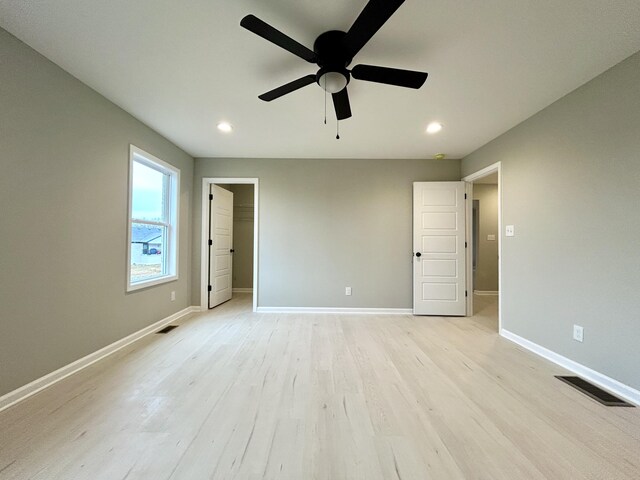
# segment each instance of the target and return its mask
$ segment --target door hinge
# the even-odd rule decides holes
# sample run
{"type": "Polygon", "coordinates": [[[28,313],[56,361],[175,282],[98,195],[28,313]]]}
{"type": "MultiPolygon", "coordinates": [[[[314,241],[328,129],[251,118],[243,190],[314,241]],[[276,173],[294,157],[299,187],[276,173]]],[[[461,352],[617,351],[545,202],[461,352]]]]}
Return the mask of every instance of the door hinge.
{"type": "Polygon", "coordinates": [[[213,245],[213,242],[210,238],[208,241],[208,245],[211,246],[213,245]]]}
{"type": "Polygon", "coordinates": [[[212,291],[212,287],[210,284],[208,287],[208,291],[211,292],[212,291]]]}
{"type": "Polygon", "coordinates": [[[468,295],[468,291],[466,289],[465,291],[465,297],[469,296],[468,295]]]}
{"type": "Polygon", "coordinates": [[[467,199],[467,195],[465,192],[464,197],[466,199],[467,199]]]}
{"type": "Polygon", "coordinates": [[[212,201],[213,199],[213,194],[209,194],[209,200],[212,201]]]}
{"type": "Polygon", "coordinates": [[[467,246],[467,242],[465,240],[465,248],[469,248],[467,246]]]}

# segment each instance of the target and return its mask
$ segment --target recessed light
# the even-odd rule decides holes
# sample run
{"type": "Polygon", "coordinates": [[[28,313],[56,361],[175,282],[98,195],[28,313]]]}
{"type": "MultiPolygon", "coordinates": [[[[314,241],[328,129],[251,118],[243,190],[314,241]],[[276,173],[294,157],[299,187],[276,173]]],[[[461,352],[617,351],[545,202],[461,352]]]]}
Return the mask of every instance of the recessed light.
{"type": "Polygon", "coordinates": [[[441,123],[436,122],[432,122],[427,126],[426,131],[426,132],[430,134],[434,134],[442,130],[443,126],[441,123]]]}
{"type": "Polygon", "coordinates": [[[228,133],[232,132],[233,128],[232,125],[227,122],[219,122],[217,126],[218,130],[219,130],[224,133],[228,133]]]}

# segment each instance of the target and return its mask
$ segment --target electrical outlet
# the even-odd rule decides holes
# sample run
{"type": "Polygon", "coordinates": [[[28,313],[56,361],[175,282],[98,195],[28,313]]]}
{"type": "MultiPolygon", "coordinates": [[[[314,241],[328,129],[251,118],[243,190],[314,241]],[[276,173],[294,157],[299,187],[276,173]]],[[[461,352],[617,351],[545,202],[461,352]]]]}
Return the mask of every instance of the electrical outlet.
{"type": "Polygon", "coordinates": [[[515,236],[515,229],[514,225],[506,225],[505,231],[505,235],[508,237],[512,237],[515,236]]]}
{"type": "Polygon", "coordinates": [[[573,327],[573,338],[574,340],[579,342],[583,342],[584,336],[583,326],[575,325],[573,327]]]}
{"type": "Polygon", "coordinates": [[[345,287],[345,295],[347,296],[351,296],[352,294],[352,288],[350,287],[345,287]]]}
{"type": "Polygon", "coordinates": [[[171,301],[175,301],[176,297],[176,293],[175,291],[171,291],[170,298],[171,301]]]}

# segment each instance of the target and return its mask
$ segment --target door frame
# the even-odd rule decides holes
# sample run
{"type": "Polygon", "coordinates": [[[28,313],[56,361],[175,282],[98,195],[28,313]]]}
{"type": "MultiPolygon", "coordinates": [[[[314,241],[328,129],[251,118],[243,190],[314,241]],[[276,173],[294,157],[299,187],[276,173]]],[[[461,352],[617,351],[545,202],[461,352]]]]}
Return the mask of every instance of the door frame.
{"type": "MultiPolygon", "coordinates": [[[[466,227],[466,235],[469,242],[472,238],[472,214],[473,192],[473,182],[480,179],[497,172],[498,174],[498,281],[498,332],[502,331],[502,315],[503,311],[502,304],[503,287],[502,262],[503,255],[502,252],[502,204],[503,200],[502,193],[502,171],[501,162],[499,161],[464,177],[462,181],[467,182],[466,191],[469,201],[467,202],[466,227]]],[[[467,248],[467,290],[470,294],[467,297],[467,316],[473,316],[473,280],[472,276],[473,254],[473,248],[467,248]]]]}
{"type": "Polygon", "coordinates": [[[209,193],[211,184],[252,184],[254,187],[254,232],[253,247],[254,251],[253,264],[253,312],[257,312],[258,302],[258,266],[259,250],[258,246],[259,218],[259,178],[253,178],[211,177],[202,178],[201,247],[201,296],[200,307],[202,311],[208,311],[208,240],[209,214],[208,210],[209,204],[209,193]]]}

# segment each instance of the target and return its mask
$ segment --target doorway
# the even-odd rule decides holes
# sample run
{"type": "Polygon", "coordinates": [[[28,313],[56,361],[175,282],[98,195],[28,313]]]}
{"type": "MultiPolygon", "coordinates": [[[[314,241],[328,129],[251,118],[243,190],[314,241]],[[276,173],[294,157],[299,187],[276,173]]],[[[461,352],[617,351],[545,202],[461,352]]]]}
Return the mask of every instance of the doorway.
{"type": "Polygon", "coordinates": [[[472,200],[467,204],[467,237],[470,241],[470,246],[467,250],[467,288],[470,293],[467,303],[467,315],[471,316],[485,313],[489,322],[494,318],[493,323],[494,327],[500,332],[502,315],[501,300],[502,293],[501,276],[502,220],[501,216],[502,206],[501,163],[499,162],[463,178],[467,185],[467,197],[472,200]]]}
{"type": "Polygon", "coordinates": [[[234,294],[252,294],[253,312],[257,311],[258,287],[258,238],[259,186],[257,178],[203,178],[202,190],[201,281],[201,310],[207,310],[229,299],[234,294]],[[230,203],[221,208],[217,199],[230,203]],[[217,223],[224,224],[222,228],[217,223]]]}

